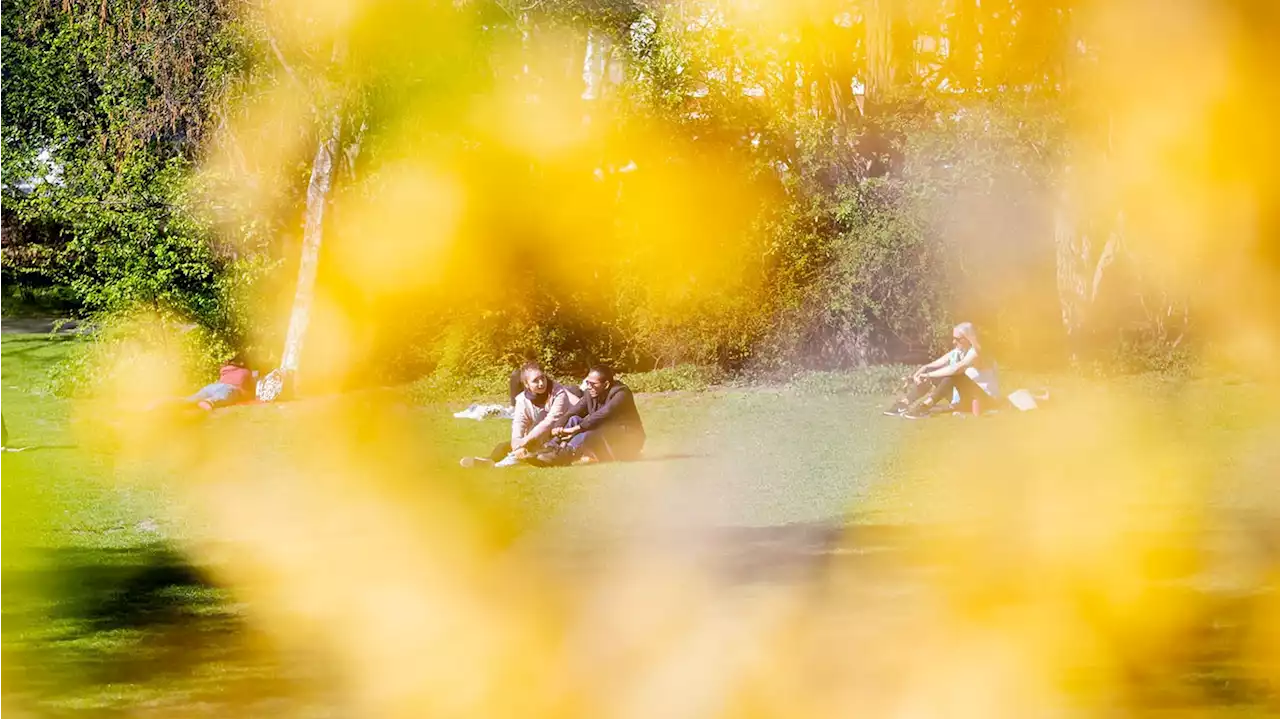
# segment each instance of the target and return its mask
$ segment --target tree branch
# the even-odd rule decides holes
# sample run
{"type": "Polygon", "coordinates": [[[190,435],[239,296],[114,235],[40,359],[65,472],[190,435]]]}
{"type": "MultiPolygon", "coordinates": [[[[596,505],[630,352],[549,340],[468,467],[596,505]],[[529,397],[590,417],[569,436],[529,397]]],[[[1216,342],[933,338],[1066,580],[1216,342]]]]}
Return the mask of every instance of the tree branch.
{"type": "Polygon", "coordinates": [[[1109,233],[1107,241],[1098,260],[1095,268],[1091,286],[1089,300],[1091,304],[1095,302],[1099,293],[1105,271],[1115,260],[1119,252],[1123,233],[1123,213],[1115,220],[1118,226],[1109,233]]]}
{"type": "Polygon", "coordinates": [[[304,84],[284,56],[273,34],[268,29],[265,33],[268,43],[280,65],[293,82],[301,88],[305,90],[304,84]]]}

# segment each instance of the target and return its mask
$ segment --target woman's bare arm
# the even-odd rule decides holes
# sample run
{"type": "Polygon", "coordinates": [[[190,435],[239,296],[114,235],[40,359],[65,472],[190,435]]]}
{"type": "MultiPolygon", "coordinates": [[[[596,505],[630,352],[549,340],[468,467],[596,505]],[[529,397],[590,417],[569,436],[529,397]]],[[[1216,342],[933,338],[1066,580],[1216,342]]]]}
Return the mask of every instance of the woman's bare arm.
{"type": "Polygon", "coordinates": [[[942,378],[964,372],[968,367],[973,366],[977,358],[977,351],[971,347],[961,358],[957,363],[927,371],[923,376],[927,378],[942,378]]]}

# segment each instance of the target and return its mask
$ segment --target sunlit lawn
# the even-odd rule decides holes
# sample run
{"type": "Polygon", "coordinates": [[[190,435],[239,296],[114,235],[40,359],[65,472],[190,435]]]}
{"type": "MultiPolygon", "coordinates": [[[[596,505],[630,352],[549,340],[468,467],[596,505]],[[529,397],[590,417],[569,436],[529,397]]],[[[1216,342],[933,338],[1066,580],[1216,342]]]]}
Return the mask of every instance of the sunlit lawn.
{"type": "MultiPolygon", "coordinates": [[[[69,427],[71,403],[40,392],[48,369],[77,340],[7,334],[3,341],[3,408],[13,444],[32,448],[3,458],[4,542],[4,668],[7,691],[44,710],[100,709],[162,714],[176,707],[215,716],[234,711],[267,716],[280,714],[285,700],[290,714],[324,713],[328,704],[315,670],[268,652],[245,624],[243,612],[175,549],[187,530],[169,511],[177,495],[164,487],[182,477],[144,484],[128,481],[131,470],[103,450],[79,446],[69,427]]],[[[920,452],[943,456],[999,423],[1040,421],[1035,413],[908,422],[879,415],[888,398],[776,388],[641,396],[639,402],[651,438],[643,462],[565,469],[460,470],[455,461],[464,454],[484,454],[509,431],[507,422],[456,420],[453,405],[413,406],[391,394],[391,410],[430,445],[422,480],[459,482],[517,509],[523,532],[555,538],[547,551],[587,552],[607,537],[702,525],[729,528],[903,524],[922,520],[911,499],[924,495],[968,502],[965,470],[921,481],[909,469],[920,452]]],[[[1248,459],[1251,386],[1222,379],[1175,382],[1149,377],[1126,380],[1122,391],[1138,393],[1157,411],[1181,422],[1225,478],[1248,459]]],[[[297,440],[285,428],[302,413],[330,410],[361,397],[326,397],[278,407],[244,407],[220,411],[200,421],[244,425],[255,439],[244,452],[297,440]]],[[[1065,379],[1057,390],[1068,401],[1089,401],[1091,383],[1065,379]]],[[[1248,502],[1224,480],[1221,503],[1248,502]]]]}

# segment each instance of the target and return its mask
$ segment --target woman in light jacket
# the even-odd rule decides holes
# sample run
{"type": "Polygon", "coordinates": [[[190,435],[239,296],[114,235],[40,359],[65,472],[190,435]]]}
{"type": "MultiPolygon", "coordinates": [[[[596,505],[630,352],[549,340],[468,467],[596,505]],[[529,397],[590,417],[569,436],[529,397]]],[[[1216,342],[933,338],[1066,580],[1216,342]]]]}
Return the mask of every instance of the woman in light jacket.
{"type": "Polygon", "coordinates": [[[462,466],[471,467],[480,464],[502,467],[512,466],[535,455],[552,437],[552,430],[564,424],[570,411],[579,399],[564,386],[548,377],[540,364],[531,362],[521,367],[520,374],[524,390],[515,397],[510,441],[498,444],[488,457],[464,457],[461,461],[462,466]]]}

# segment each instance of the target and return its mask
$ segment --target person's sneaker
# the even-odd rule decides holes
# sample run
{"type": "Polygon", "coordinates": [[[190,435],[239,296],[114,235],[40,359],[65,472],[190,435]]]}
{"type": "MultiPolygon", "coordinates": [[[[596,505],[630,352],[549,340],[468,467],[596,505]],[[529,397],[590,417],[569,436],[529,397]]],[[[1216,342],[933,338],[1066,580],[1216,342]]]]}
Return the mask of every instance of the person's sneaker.
{"type": "Polygon", "coordinates": [[[453,416],[459,419],[475,419],[474,413],[477,408],[477,404],[472,404],[465,409],[454,413],[453,416]]]}
{"type": "Polygon", "coordinates": [[[535,466],[544,467],[549,467],[554,466],[560,463],[560,456],[558,452],[554,450],[546,450],[537,454],[530,459],[530,463],[535,466]]]}
{"type": "Polygon", "coordinates": [[[483,467],[493,466],[493,461],[487,458],[477,457],[463,457],[460,461],[460,466],[464,468],[483,467]]]}
{"type": "Polygon", "coordinates": [[[575,465],[591,465],[599,462],[598,458],[590,454],[583,454],[572,463],[575,465]]]}
{"type": "Polygon", "coordinates": [[[914,420],[928,418],[931,414],[929,406],[919,406],[905,411],[900,415],[904,418],[914,420]]]}
{"type": "Polygon", "coordinates": [[[520,460],[514,454],[510,454],[493,465],[496,468],[502,468],[515,466],[519,464],[520,460]]]}
{"type": "Polygon", "coordinates": [[[909,407],[909,403],[903,401],[899,401],[882,413],[886,416],[898,416],[904,413],[909,407]]]}

